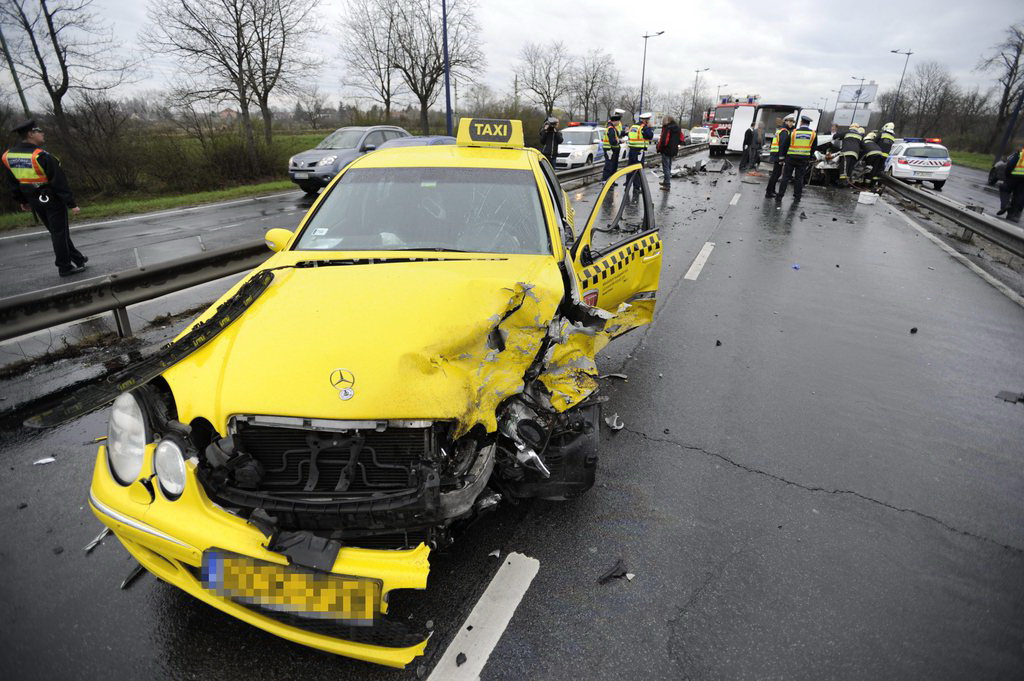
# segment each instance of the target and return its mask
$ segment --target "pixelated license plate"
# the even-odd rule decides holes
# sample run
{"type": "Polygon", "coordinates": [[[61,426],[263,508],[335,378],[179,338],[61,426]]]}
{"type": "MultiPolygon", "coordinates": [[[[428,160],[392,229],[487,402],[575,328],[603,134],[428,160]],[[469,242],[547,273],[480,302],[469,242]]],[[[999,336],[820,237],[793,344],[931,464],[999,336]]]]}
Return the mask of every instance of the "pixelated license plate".
{"type": "Polygon", "coordinates": [[[204,553],[202,567],[202,583],[205,588],[231,600],[267,609],[291,613],[305,617],[344,620],[352,624],[369,624],[380,611],[381,583],[375,580],[330,574],[294,566],[282,566],[231,553],[210,550],[204,553]]]}

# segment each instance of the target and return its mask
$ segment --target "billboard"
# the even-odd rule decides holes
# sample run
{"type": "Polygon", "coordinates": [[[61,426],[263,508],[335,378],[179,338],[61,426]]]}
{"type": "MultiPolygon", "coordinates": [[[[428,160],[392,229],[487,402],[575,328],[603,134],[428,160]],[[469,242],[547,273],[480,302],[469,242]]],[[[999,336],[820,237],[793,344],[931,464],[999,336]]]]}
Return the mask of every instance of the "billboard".
{"type": "Polygon", "coordinates": [[[878,84],[856,85],[842,85],[841,87],[837,101],[841,103],[854,103],[858,102],[863,103],[873,102],[877,94],[878,84]]]}
{"type": "Polygon", "coordinates": [[[866,127],[869,124],[872,112],[867,108],[840,108],[835,110],[833,119],[833,123],[841,127],[849,126],[855,123],[866,127]]]}

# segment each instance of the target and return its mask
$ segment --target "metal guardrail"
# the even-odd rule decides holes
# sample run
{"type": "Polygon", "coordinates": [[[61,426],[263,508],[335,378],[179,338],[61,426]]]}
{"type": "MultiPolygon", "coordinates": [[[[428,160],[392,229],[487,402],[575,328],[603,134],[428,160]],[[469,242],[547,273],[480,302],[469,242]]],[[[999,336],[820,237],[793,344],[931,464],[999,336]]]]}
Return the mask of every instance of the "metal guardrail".
{"type": "MultiPolygon", "coordinates": [[[[0,300],[0,341],[5,340],[105,312],[113,312],[119,336],[126,337],[132,334],[126,307],[214,280],[249,270],[259,265],[269,257],[266,243],[262,239],[240,245],[234,245],[137,269],[97,277],[40,291],[22,294],[0,300]]],[[[596,177],[602,174],[601,165],[555,172],[561,183],[596,177]]],[[[680,148],[680,156],[692,155],[706,148],[706,143],[680,148]]]]}
{"type": "Polygon", "coordinates": [[[1024,257],[1024,230],[977,212],[971,210],[947,198],[919,189],[894,178],[884,176],[885,185],[895,193],[953,222],[963,228],[969,234],[975,234],[1003,248],[1019,257],[1024,257]]]}

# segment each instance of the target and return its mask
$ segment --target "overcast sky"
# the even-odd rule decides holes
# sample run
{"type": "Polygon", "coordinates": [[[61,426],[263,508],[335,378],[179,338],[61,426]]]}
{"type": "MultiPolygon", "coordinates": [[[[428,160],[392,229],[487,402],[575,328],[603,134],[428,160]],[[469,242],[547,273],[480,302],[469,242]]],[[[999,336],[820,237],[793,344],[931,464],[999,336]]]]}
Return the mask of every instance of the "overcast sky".
{"type": "MultiPolygon", "coordinates": [[[[644,32],[666,31],[648,42],[647,77],[661,92],[679,92],[693,83],[694,69],[710,67],[706,75],[712,96],[720,83],[724,94],[760,93],[762,100],[820,106],[827,95],[830,109],[836,99],[831,91],[861,75],[878,83],[881,90],[896,86],[905,57],[889,53],[893,49],[913,49],[910,65],[933,59],[948,65],[961,85],[992,85],[991,75],[973,71],[980,55],[1000,40],[1006,25],[1024,20],[1024,4],[1020,0],[932,1],[901,0],[849,2],[746,2],[738,0],[707,0],[703,2],[595,0],[478,0],[476,13],[487,64],[479,78],[499,93],[510,91],[515,63],[522,44],[560,38],[574,54],[599,46],[613,56],[625,83],[640,83],[644,32]]],[[[313,40],[327,62],[319,86],[335,102],[342,93],[335,29],[346,0],[321,0],[319,8],[329,31],[313,40]]],[[[138,50],[137,34],[146,22],[145,0],[95,0],[94,9],[114,26],[119,41],[131,50],[138,50]]],[[[137,90],[162,89],[173,74],[173,65],[149,58],[149,77],[133,87],[137,90]]],[[[9,75],[4,71],[3,90],[11,93],[9,75]]]]}

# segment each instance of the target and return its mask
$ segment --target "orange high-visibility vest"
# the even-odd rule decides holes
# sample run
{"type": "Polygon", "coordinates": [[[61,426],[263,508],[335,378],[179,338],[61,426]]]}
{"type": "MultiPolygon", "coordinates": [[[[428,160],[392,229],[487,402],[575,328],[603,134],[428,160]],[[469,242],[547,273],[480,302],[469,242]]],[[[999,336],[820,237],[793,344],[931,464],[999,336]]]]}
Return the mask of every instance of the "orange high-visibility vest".
{"type": "Polygon", "coordinates": [[[31,152],[19,152],[7,151],[0,157],[0,161],[9,169],[20,185],[39,186],[47,183],[48,179],[37,158],[44,150],[36,149],[31,152]]]}

